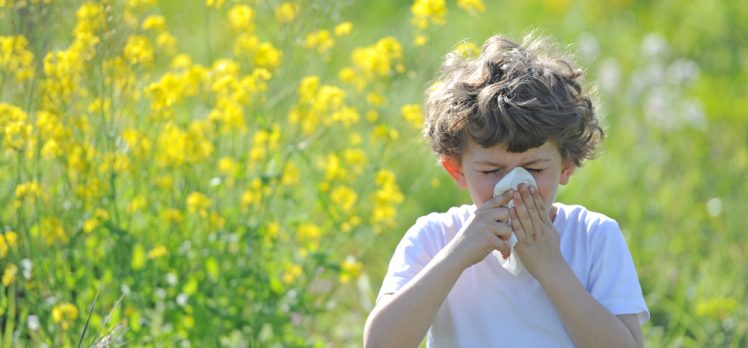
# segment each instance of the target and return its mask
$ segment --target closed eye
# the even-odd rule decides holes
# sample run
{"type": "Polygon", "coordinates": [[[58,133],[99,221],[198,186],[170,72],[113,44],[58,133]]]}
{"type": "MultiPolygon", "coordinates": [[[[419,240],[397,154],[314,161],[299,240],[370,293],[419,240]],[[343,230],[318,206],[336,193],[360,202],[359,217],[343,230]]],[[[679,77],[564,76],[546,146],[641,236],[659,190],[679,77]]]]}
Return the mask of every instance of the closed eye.
{"type": "Polygon", "coordinates": [[[525,168],[527,171],[533,174],[538,174],[542,173],[545,169],[539,169],[529,168],[525,168]]]}

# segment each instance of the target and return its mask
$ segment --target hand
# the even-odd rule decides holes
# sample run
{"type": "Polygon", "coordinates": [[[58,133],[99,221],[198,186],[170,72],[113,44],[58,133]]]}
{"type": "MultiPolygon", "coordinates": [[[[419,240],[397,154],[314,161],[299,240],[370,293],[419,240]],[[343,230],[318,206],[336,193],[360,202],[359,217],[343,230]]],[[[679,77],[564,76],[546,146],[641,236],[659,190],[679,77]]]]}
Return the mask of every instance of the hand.
{"type": "Polygon", "coordinates": [[[509,255],[511,249],[507,241],[512,236],[512,229],[509,223],[509,209],[504,206],[513,198],[513,190],[509,190],[502,195],[496,196],[479,207],[445,248],[450,257],[456,257],[463,269],[483,260],[492,250],[499,250],[505,258],[509,255]]]}
{"type": "Polygon", "coordinates": [[[518,240],[514,248],[526,269],[537,279],[547,274],[551,274],[558,265],[562,265],[566,263],[561,254],[559,234],[553,226],[544,202],[535,187],[522,184],[514,194],[513,198],[515,206],[510,213],[512,222],[511,226],[518,240]]]}

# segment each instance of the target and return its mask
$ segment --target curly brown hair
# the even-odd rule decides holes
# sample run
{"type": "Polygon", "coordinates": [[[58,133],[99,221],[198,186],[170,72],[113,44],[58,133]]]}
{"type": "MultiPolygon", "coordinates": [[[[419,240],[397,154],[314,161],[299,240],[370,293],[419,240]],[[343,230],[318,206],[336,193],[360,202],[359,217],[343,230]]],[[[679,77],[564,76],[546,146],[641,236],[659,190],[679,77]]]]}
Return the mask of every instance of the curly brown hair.
{"type": "Polygon", "coordinates": [[[581,166],[585,160],[594,157],[597,145],[604,139],[604,130],[599,126],[593,105],[588,95],[583,93],[580,82],[582,71],[571,64],[570,59],[562,54],[554,42],[530,33],[520,45],[502,36],[491,36],[483,45],[481,54],[476,57],[467,57],[457,52],[448,53],[441,67],[442,73],[438,81],[428,90],[425,104],[426,116],[423,132],[437,155],[448,155],[460,159],[468,136],[478,144],[486,148],[501,144],[510,152],[521,152],[540,146],[550,140],[558,147],[564,159],[572,160],[577,166],[581,166]]]}

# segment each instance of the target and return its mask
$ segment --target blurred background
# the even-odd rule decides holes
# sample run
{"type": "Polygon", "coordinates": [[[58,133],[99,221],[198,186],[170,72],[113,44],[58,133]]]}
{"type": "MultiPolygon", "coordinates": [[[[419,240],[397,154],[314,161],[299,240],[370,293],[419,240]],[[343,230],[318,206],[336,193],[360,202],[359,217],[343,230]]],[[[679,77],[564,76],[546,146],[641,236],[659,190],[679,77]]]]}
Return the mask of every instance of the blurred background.
{"type": "Polygon", "coordinates": [[[634,259],[652,319],[642,327],[647,347],[748,347],[748,323],[745,218],[748,171],[748,44],[748,5],[739,1],[532,0],[528,1],[433,0],[399,1],[98,1],[0,0],[0,326],[2,347],[96,345],[266,347],[295,346],[360,347],[362,331],[395,246],[417,217],[471,201],[440,168],[420,134],[422,95],[437,74],[442,57],[452,50],[472,56],[490,35],[503,34],[518,40],[531,30],[554,39],[576,58],[594,95],[607,136],[598,158],[585,164],[560,191],[558,200],[607,214],[619,222],[634,259]]]}

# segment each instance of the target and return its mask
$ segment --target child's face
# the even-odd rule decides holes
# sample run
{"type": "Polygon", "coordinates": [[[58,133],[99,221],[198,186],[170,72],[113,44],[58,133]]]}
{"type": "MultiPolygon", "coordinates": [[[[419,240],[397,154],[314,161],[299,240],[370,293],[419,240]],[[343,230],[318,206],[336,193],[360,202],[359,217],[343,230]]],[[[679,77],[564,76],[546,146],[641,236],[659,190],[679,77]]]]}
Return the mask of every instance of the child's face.
{"type": "Polygon", "coordinates": [[[575,167],[573,161],[563,159],[557,146],[551,142],[547,142],[540,146],[521,153],[509,153],[501,144],[491,148],[484,148],[470,139],[462,155],[461,162],[452,157],[445,156],[441,158],[441,163],[461,188],[467,188],[474,203],[479,207],[484,203],[492,198],[494,185],[507,173],[516,167],[522,167],[533,175],[539,192],[550,214],[559,184],[566,185],[575,167]]]}

